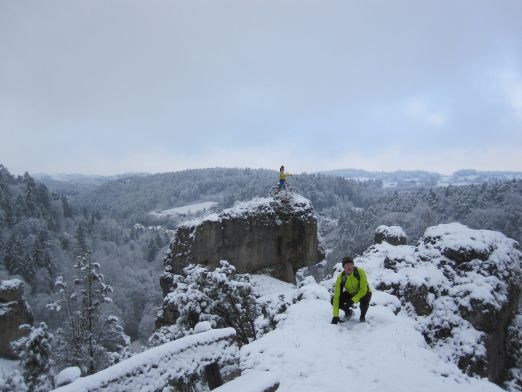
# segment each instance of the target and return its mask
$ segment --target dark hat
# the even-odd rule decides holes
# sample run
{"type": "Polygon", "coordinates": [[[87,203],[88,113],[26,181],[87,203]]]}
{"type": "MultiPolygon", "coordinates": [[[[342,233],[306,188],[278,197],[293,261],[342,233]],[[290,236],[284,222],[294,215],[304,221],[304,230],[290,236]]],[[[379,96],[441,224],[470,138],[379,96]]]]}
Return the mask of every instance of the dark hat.
{"type": "Polygon", "coordinates": [[[342,260],[342,266],[344,267],[345,264],[349,263],[354,264],[354,262],[352,258],[348,256],[345,256],[342,260]]]}

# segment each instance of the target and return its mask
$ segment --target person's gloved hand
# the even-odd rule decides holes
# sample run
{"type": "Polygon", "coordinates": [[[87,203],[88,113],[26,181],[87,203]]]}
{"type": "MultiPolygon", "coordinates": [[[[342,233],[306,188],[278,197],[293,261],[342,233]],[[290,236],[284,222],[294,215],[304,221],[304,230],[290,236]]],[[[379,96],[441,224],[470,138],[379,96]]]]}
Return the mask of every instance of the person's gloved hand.
{"type": "Polygon", "coordinates": [[[348,299],[347,302],[347,307],[350,308],[354,305],[354,302],[350,299],[348,299]]]}
{"type": "Polygon", "coordinates": [[[332,324],[338,324],[340,320],[339,321],[339,317],[333,317],[331,323],[332,324]]]}

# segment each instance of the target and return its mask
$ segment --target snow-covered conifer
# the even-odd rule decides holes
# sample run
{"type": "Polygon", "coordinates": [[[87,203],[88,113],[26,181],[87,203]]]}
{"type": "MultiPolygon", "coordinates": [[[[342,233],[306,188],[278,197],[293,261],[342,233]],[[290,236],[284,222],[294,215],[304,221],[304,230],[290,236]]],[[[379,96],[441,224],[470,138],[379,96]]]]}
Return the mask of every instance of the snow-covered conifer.
{"type": "Polygon", "coordinates": [[[110,296],[113,287],[104,283],[104,277],[100,270],[100,264],[92,262],[90,252],[86,251],[83,255],[78,256],[74,265],[77,274],[73,277],[73,285],[68,285],[61,276],[57,278],[58,299],[52,303],[48,304],[48,308],[61,312],[64,319],[63,327],[56,332],[56,361],[59,368],[71,366],[79,366],[84,374],[92,374],[129,356],[128,350],[130,340],[121,327],[117,318],[107,313],[107,305],[113,302],[110,296]]]}
{"type": "Polygon", "coordinates": [[[234,266],[226,261],[220,261],[221,267],[211,271],[199,265],[189,265],[184,270],[184,275],[173,275],[176,283],[176,289],[164,298],[176,309],[178,315],[175,326],[164,327],[151,337],[152,344],[159,344],[170,338],[176,339],[189,334],[198,322],[209,321],[214,328],[233,327],[241,344],[247,344],[256,337],[255,322],[260,313],[248,274],[237,274],[234,266]]]}
{"type": "Polygon", "coordinates": [[[28,325],[20,326],[30,328],[30,331],[28,335],[18,340],[12,344],[13,348],[20,358],[20,365],[25,383],[28,392],[44,392],[48,391],[54,387],[51,371],[52,366],[51,353],[51,341],[53,336],[49,332],[46,324],[43,322],[36,327],[29,327],[28,325]]]}

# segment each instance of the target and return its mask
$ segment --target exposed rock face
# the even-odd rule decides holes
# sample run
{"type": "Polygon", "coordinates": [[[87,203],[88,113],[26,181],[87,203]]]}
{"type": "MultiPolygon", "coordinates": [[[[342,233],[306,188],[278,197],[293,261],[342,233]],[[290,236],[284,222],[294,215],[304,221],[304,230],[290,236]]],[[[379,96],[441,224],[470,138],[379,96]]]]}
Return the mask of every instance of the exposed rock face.
{"type": "Polygon", "coordinates": [[[15,359],[17,355],[11,350],[10,343],[25,335],[27,331],[19,330],[20,325],[33,323],[33,316],[23,296],[23,282],[17,279],[0,281],[0,329],[1,333],[0,338],[0,357],[15,359]]]}
{"type": "Polygon", "coordinates": [[[508,341],[507,346],[507,360],[506,364],[507,372],[507,381],[504,385],[505,389],[515,391],[522,390],[522,297],[519,297],[519,308],[516,316],[512,321],[507,331],[507,337],[508,341]]]}
{"type": "Polygon", "coordinates": [[[392,245],[406,245],[407,241],[406,235],[402,228],[398,226],[391,226],[381,225],[375,230],[374,237],[374,244],[379,244],[384,241],[392,245]]]}
{"type": "Polygon", "coordinates": [[[517,319],[517,313],[521,282],[522,258],[518,243],[497,232],[482,230],[473,230],[457,223],[429,227],[415,246],[393,246],[386,242],[370,247],[358,261],[365,265],[372,283],[378,289],[387,291],[399,297],[404,306],[417,318],[427,342],[448,359],[458,364],[463,371],[485,377],[499,384],[509,378],[507,371],[521,356],[510,351],[514,323],[517,319]]]}
{"type": "Polygon", "coordinates": [[[310,201],[298,195],[284,197],[255,199],[249,202],[239,204],[218,214],[212,214],[200,220],[187,223],[180,226],[177,231],[176,236],[165,259],[165,273],[161,279],[161,283],[164,294],[169,293],[171,285],[169,274],[180,274],[188,264],[201,264],[211,268],[219,266],[220,260],[227,260],[236,267],[238,273],[253,273],[263,271],[270,272],[272,276],[288,282],[295,282],[295,273],[299,268],[317,263],[325,257],[318,238],[316,217],[310,201]]]}

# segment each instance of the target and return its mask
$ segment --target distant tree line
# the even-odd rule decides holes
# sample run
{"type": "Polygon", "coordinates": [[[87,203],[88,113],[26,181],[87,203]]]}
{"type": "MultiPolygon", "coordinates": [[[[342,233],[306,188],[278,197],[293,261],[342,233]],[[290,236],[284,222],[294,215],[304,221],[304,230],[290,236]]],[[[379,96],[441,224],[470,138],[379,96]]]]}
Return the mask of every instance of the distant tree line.
{"type": "Polygon", "coordinates": [[[372,200],[366,209],[349,209],[341,211],[339,215],[339,244],[332,256],[337,258],[344,253],[360,254],[372,243],[374,229],[381,224],[401,226],[405,230],[410,243],[415,243],[423,234],[427,227],[442,223],[459,222],[475,229],[485,229],[498,231],[522,243],[522,179],[475,185],[426,188],[404,191],[394,191],[372,200]]]}
{"type": "MultiPolygon", "coordinates": [[[[270,188],[278,182],[278,172],[262,169],[240,169],[217,168],[213,169],[200,169],[123,178],[103,184],[94,190],[82,195],[73,201],[77,208],[86,208],[98,211],[118,219],[134,223],[138,222],[143,223],[162,222],[156,218],[152,218],[149,213],[154,210],[163,210],[200,201],[216,201],[222,209],[229,207],[237,201],[250,199],[254,197],[267,197],[270,188]]],[[[370,197],[383,192],[381,180],[361,182],[319,174],[302,174],[288,178],[289,182],[296,186],[301,194],[310,199],[318,210],[346,203],[365,208],[370,197]]]]}

